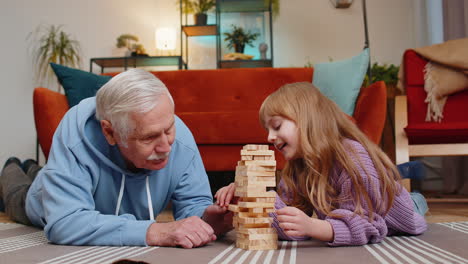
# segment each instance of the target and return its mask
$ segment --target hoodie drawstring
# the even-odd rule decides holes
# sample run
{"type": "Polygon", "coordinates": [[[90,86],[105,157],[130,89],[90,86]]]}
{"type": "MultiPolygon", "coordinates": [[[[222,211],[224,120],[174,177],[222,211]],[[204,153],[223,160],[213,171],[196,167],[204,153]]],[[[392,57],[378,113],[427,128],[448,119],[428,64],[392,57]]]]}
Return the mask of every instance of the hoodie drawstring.
{"type": "Polygon", "coordinates": [[[121,183],[119,194],[116,208],[115,215],[119,216],[119,212],[123,195],[125,183],[125,178],[126,178],[125,174],[122,174],[122,178],[121,183]]]}
{"type": "Polygon", "coordinates": [[[148,206],[150,218],[150,220],[153,220],[154,222],[154,215],[152,201],[150,192],[149,183],[149,176],[147,176],[146,179],[146,190],[147,194],[148,206]]]}
{"type": "MultiPolygon", "coordinates": [[[[146,188],[147,196],[148,208],[149,212],[150,220],[154,221],[154,215],[153,208],[150,191],[149,184],[149,176],[146,176],[146,188]]],[[[121,183],[119,194],[116,208],[115,213],[115,215],[119,216],[119,212],[124,191],[125,181],[126,175],[124,174],[122,174],[122,178],[121,183]]]]}

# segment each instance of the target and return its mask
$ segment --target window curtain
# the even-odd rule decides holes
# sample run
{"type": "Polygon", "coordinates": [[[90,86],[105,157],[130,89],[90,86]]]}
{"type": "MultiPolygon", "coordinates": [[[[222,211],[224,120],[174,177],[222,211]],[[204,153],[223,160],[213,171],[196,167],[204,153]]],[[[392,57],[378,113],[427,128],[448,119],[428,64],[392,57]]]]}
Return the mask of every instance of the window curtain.
{"type": "Polygon", "coordinates": [[[455,39],[463,38],[468,37],[468,0],[443,0],[442,5],[443,13],[444,41],[455,39]]]}

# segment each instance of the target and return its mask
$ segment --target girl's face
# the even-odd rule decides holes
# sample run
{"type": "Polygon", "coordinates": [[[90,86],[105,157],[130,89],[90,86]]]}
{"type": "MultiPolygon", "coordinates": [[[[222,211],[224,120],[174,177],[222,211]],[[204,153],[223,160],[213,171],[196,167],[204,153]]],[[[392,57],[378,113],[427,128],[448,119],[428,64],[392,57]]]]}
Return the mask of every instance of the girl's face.
{"type": "Polygon", "coordinates": [[[274,144],[275,148],[279,150],[282,154],[286,160],[290,160],[298,158],[298,153],[299,147],[298,140],[299,136],[298,129],[296,125],[293,121],[280,116],[266,116],[265,120],[266,122],[266,128],[268,131],[268,142],[274,144]]]}

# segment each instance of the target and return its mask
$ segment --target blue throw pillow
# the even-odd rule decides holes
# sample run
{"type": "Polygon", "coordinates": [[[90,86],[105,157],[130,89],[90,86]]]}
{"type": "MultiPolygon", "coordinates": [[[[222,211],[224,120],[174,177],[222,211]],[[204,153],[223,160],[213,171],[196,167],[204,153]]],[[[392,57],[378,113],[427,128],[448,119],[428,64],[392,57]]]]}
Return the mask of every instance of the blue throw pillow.
{"type": "Polygon", "coordinates": [[[103,76],[80,70],[71,68],[58,64],[50,63],[50,64],[56,75],[60,83],[64,89],[70,108],[78,104],[82,100],[86,98],[95,96],[98,89],[111,79],[111,76],[103,76]]]}
{"type": "Polygon", "coordinates": [[[369,49],[367,48],[359,54],[349,59],[334,62],[315,64],[314,69],[313,84],[325,95],[332,100],[348,115],[352,116],[354,112],[355,104],[369,64],[369,49]]]}

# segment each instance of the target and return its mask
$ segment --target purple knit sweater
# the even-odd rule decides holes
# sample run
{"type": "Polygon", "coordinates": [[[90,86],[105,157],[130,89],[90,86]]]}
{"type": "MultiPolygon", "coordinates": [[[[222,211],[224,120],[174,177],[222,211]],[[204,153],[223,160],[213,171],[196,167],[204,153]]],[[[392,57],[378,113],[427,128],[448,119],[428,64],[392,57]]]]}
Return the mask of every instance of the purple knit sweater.
{"type": "MultiPolygon", "coordinates": [[[[383,240],[384,236],[401,233],[415,235],[421,234],[428,228],[424,217],[415,212],[413,208],[413,203],[409,193],[402,187],[401,192],[395,198],[392,207],[385,216],[374,213],[374,219],[372,222],[354,213],[355,205],[353,201],[343,201],[333,213],[345,216],[341,218],[328,217],[318,210],[313,210],[319,219],[328,221],[332,226],[334,233],[334,240],[328,244],[332,246],[361,245],[369,243],[377,243],[383,240]]],[[[362,167],[357,163],[359,171],[368,192],[374,204],[381,203],[383,200],[379,185],[378,175],[371,159],[368,153],[360,143],[350,140],[344,142],[354,148],[370,176],[367,176],[362,167]]],[[[337,164],[335,169],[341,172],[333,176],[332,183],[338,191],[340,198],[349,196],[354,191],[352,185],[349,175],[343,170],[339,170],[339,165],[337,164]]],[[[301,240],[308,239],[308,237],[291,237],[285,234],[279,226],[276,213],[272,213],[273,225],[277,230],[280,238],[286,240],[301,240]]],[[[275,203],[275,209],[279,209],[287,206],[284,201],[288,202],[289,198],[283,193],[282,197],[277,196],[275,203]]],[[[367,207],[363,204],[364,215],[367,215],[367,207]]],[[[282,180],[278,187],[284,188],[282,180]]]]}

